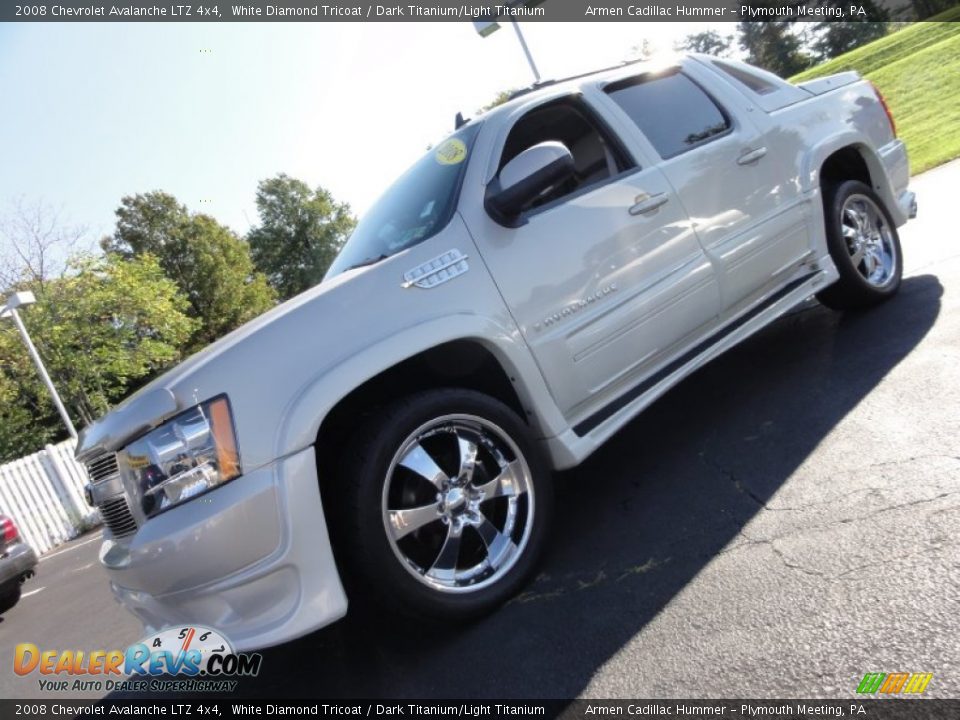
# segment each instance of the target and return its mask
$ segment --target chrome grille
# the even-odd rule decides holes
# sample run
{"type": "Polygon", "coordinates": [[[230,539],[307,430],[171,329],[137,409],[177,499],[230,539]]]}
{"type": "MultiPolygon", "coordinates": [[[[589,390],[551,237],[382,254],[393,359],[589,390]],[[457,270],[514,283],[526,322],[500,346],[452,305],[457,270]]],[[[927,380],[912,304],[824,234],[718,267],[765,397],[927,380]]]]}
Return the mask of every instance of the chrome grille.
{"type": "Polygon", "coordinates": [[[134,534],[138,529],[125,498],[121,496],[103,502],[99,507],[101,516],[105,524],[116,538],[134,534]]]}
{"type": "Polygon", "coordinates": [[[87,464],[87,468],[88,474],[92,482],[96,483],[109,477],[116,474],[118,470],[116,455],[112,453],[99,457],[87,464]]]}
{"type": "Polygon", "coordinates": [[[85,465],[92,484],[88,487],[92,492],[87,496],[96,498],[97,507],[105,525],[115,537],[123,537],[134,534],[138,527],[123,492],[116,455],[112,453],[96,457],[85,465]]]}

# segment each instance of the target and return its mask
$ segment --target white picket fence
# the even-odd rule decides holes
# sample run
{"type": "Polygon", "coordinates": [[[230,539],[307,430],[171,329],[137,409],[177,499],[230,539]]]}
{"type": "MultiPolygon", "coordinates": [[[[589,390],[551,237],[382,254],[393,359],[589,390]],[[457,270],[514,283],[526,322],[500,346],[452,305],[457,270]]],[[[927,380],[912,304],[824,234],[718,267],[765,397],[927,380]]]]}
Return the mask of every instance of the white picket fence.
{"type": "Polygon", "coordinates": [[[73,458],[75,441],[71,439],[55,445],[47,445],[44,450],[0,466],[0,513],[12,517],[25,541],[33,547],[38,554],[44,553],[100,523],[99,512],[88,506],[84,498],[83,488],[88,481],[85,468],[73,458]]]}

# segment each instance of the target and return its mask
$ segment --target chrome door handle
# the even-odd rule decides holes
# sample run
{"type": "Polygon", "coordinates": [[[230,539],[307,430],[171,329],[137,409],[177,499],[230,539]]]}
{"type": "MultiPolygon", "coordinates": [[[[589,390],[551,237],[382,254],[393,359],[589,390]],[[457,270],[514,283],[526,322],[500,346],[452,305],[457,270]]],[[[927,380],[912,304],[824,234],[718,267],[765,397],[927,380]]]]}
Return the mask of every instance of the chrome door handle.
{"type": "Polygon", "coordinates": [[[740,165],[747,165],[758,161],[764,157],[767,153],[767,147],[761,147],[754,150],[746,152],[739,156],[736,162],[740,165]]]}
{"type": "Polygon", "coordinates": [[[645,214],[654,211],[669,201],[669,196],[665,193],[661,193],[654,195],[642,195],[638,196],[634,205],[629,208],[629,214],[634,215],[645,214]]]}

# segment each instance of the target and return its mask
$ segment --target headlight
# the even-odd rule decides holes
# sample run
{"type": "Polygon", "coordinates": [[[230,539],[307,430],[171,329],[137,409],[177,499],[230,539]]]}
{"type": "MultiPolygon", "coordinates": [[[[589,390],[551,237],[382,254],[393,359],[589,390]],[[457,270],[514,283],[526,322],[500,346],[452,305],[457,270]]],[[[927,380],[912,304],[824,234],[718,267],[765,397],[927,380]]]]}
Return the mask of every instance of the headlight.
{"type": "Polygon", "coordinates": [[[238,477],[242,473],[229,401],[225,396],[220,396],[190,409],[132,443],[119,454],[122,469],[135,487],[145,515],[149,517],[238,477]]]}

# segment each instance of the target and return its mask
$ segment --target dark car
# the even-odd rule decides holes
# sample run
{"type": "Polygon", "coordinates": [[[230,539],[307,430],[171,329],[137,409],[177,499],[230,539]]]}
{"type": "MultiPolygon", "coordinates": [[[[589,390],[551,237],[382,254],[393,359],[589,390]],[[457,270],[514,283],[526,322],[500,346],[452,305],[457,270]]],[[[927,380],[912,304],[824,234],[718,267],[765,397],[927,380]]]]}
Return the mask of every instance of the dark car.
{"type": "Polygon", "coordinates": [[[4,613],[16,605],[20,598],[22,583],[34,575],[34,570],[38,562],[34,550],[20,539],[19,532],[13,521],[4,515],[0,515],[0,614],[4,613]]]}

